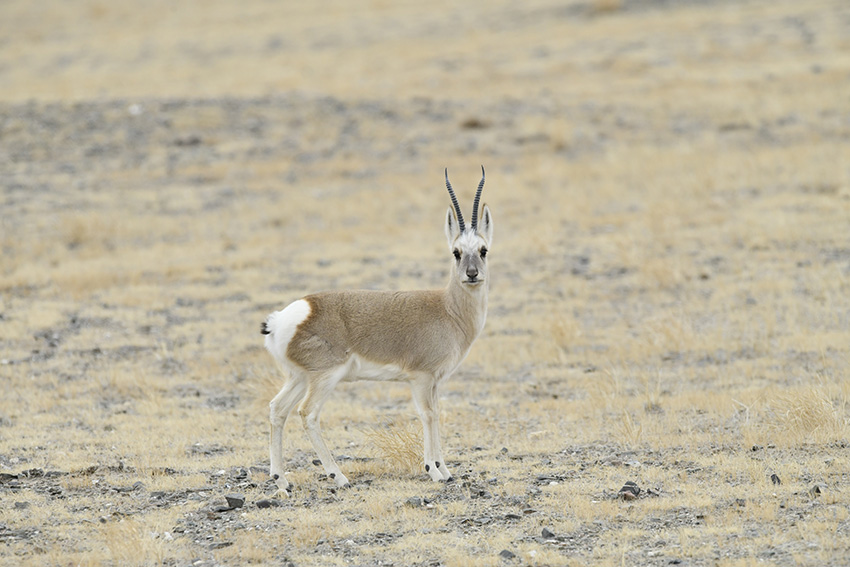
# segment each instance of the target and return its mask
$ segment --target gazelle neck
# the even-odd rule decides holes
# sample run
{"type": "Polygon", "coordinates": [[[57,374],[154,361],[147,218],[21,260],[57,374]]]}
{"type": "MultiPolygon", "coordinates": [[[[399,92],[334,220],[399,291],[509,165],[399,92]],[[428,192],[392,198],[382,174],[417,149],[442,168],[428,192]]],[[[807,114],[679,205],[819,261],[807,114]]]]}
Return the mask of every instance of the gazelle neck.
{"type": "Polygon", "coordinates": [[[460,282],[454,273],[451,278],[445,290],[446,306],[447,311],[457,325],[467,337],[471,344],[483,329],[486,320],[488,299],[488,284],[486,280],[475,286],[471,286],[460,282]]]}

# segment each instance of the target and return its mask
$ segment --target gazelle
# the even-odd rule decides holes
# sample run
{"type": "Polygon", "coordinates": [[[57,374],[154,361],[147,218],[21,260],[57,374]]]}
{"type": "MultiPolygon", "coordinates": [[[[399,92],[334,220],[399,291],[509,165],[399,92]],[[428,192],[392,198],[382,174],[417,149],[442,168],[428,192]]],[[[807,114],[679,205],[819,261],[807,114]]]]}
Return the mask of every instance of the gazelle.
{"type": "Polygon", "coordinates": [[[350,484],[336,463],[321,434],[318,414],[338,382],[351,380],[408,381],[424,432],[424,468],[433,481],[452,479],[441,452],[439,430],[438,385],[459,366],[482,329],[486,318],[489,280],[487,253],[492,241],[493,223],[489,208],[484,204],[479,225],[479,202],[485,179],[483,165],[482,176],[474,198],[471,225],[466,226],[446,169],[445,180],[453,207],[448,209],[445,221],[445,233],[453,259],[448,283],[444,289],[408,291],[373,291],[359,290],[327,291],[307,296],[268,316],[261,329],[267,348],[288,376],[284,386],[270,403],[270,473],[280,490],[289,493],[290,486],[284,475],[282,455],[283,430],[288,417],[296,405],[309,438],[327,474],[341,488],[350,484]]]}

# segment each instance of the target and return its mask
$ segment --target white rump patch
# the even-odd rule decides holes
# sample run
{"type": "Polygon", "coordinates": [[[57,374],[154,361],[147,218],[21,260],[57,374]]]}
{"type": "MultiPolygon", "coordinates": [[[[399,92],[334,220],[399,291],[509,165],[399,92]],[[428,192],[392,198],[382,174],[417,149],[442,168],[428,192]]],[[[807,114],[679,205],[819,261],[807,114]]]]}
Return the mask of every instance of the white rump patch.
{"type": "Polygon", "coordinates": [[[285,364],[287,347],[295,334],[298,326],[307,319],[311,312],[310,304],[303,298],[290,304],[282,310],[274,312],[267,317],[267,325],[270,332],[265,338],[266,349],[280,362],[285,364]]]}

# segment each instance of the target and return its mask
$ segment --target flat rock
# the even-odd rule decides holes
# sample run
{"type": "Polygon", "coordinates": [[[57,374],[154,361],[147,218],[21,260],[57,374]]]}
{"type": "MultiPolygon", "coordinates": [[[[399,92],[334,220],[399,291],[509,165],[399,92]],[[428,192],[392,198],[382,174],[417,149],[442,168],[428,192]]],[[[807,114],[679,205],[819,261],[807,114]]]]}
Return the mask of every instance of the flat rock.
{"type": "Polygon", "coordinates": [[[233,509],[237,508],[241,508],[245,503],[245,496],[240,493],[233,493],[225,495],[225,499],[229,507],[233,509]]]}

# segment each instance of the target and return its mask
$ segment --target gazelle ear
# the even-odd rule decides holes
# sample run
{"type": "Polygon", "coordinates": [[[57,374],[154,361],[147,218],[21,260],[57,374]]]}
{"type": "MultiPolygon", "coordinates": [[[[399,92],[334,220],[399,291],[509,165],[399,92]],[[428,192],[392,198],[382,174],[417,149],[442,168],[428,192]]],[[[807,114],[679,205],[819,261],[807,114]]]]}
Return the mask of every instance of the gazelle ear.
{"type": "Polygon", "coordinates": [[[488,245],[492,245],[493,225],[492,216],[488,206],[484,203],[482,213],[482,218],[478,230],[480,235],[487,241],[488,245]]]}
{"type": "Polygon", "coordinates": [[[445,232],[450,250],[452,249],[455,241],[460,234],[460,230],[456,215],[452,208],[450,206],[447,211],[445,226],[445,232]]]}

